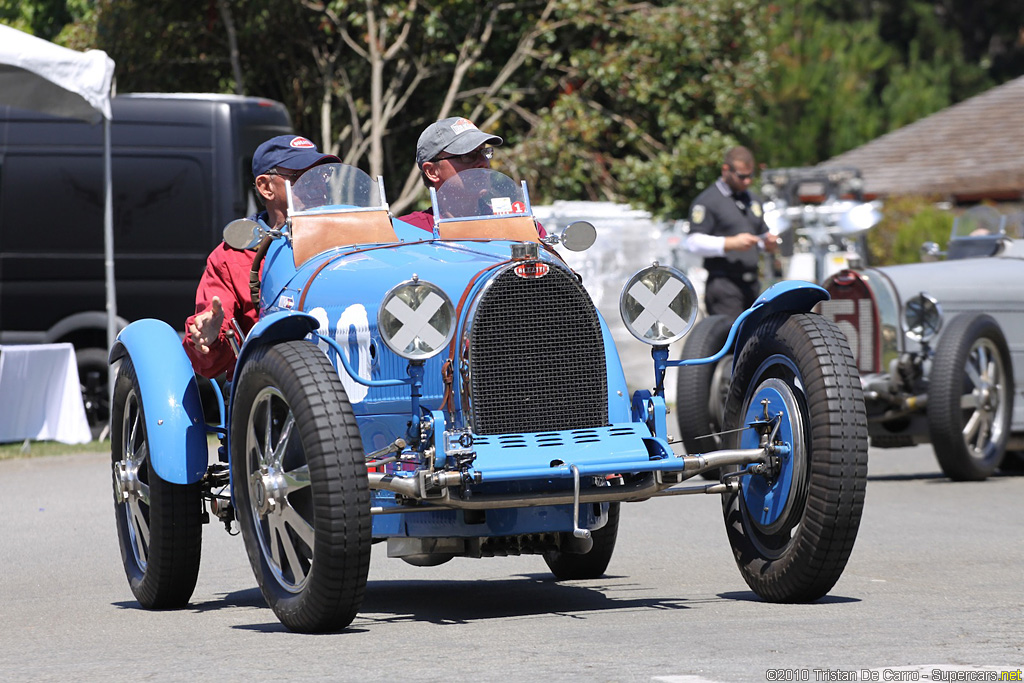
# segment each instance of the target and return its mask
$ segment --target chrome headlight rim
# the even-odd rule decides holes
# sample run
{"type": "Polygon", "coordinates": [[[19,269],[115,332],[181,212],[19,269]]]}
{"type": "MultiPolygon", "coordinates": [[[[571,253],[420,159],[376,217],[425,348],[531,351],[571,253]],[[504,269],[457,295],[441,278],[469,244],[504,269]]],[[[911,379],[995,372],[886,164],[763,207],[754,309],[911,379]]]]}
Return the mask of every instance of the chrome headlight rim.
{"type": "Polygon", "coordinates": [[[455,333],[456,324],[454,307],[450,298],[443,289],[433,283],[414,277],[399,283],[385,293],[378,310],[377,319],[378,333],[386,347],[399,356],[410,361],[424,361],[437,355],[448,347],[455,333]],[[420,310],[423,305],[431,306],[430,310],[420,310]]]}
{"type": "Polygon", "coordinates": [[[696,320],[698,309],[696,289],[687,276],[676,268],[656,263],[636,272],[625,284],[620,293],[619,312],[627,330],[639,340],[653,346],[668,346],[685,336],[692,328],[696,320]],[[651,288],[650,283],[657,283],[656,290],[651,288]],[[640,301],[636,295],[643,297],[646,301],[640,301]],[[651,306],[659,310],[650,310],[651,306]]]}
{"type": "Polygon", "coordinates": [[[942,308],[937,299],[926,292],[922,292],[907,300],[903,306],[902,317],[903,331],[905,336],[912,341],[922,344],[930,342],[940,332],[943,322],[943,315],[942,308]]]}

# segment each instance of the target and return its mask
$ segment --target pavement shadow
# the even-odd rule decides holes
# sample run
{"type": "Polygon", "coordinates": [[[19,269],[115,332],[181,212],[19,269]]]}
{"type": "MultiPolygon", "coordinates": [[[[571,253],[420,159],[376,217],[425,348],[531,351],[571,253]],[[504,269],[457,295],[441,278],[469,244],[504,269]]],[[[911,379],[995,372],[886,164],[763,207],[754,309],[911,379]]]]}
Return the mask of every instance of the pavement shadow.
{"type": "MultiPolygon", "coordinates": [[[[791,603],[795,606],[809,606],[857,603],[862,601],[861,599],[852,597],[831,595],[826,595],[818,600],[807,603],[791,603]]],[[[719,593],[718,597],[724,600],[729,600],[745,602],[759,602],[769,604],[779,604],[777,603],[769,603],[752,591],[736,591],[732,592],[719,593]]]]}
{"type": "MultiPolygon", "coordinates": [[[[548,574],[526,574],[498,580],[461,580],[457,581],[407,580],[369,581],[359,614],[351,626],[341,632],[365,632],[375,625],[416,622],[444,625],[468,624],[483,620],[543,615],[582,619],[589,613],[625,610],[687,610],[686,600],[677,598],[649,597],[650,590],[635,584],[623,584],[620,577],[610,576],[588,581],[559,582],[548,574]],[[636,596],[642,590],[644,597],[636,596]]],[[[197,612],[239,607],[261,607],[267,610],[269,622],[238,625],[233,628],[270,633],[288,631],[266,606],[258,587],[226,594],[223,599],[188,606],[197,612]]]]}
{"type": "Polygon", "coordinates": [[[369,583],[359,619],[387,623],[417,621],[439,624],[467,624],[475,621],[539,615],[560,615],[583,619],[587,613],[626,610],[674,610],[687,609],[685,599],[650,596],[650,591],[635,584],[623,584],[618,580],[622,577],[607,576],[596,580],[559,582],[548,574],[528,574],[497,580],[435,581],[373,581],[369,583]]]}

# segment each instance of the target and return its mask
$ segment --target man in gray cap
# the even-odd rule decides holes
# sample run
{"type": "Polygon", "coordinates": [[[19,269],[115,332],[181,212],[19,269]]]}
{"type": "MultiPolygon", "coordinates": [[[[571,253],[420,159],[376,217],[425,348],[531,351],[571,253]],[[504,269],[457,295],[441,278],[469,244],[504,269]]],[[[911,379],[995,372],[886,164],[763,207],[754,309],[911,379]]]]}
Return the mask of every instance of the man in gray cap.
{"type": "MultiPolygon", "coordinates": [[[[437,189],[446,181],[461,171],[472,168],[489,168],[494,146],[502,145],[503,141],[501,137],[483,132],[473,122],[461,117],[450,117],[431,124],[421,133],[417,145],[416,160],[425,186],[437,189]]],[[[428,231],[433,231],[433,214],[429,211],[414,211],[397,219],[428,231]]]]}

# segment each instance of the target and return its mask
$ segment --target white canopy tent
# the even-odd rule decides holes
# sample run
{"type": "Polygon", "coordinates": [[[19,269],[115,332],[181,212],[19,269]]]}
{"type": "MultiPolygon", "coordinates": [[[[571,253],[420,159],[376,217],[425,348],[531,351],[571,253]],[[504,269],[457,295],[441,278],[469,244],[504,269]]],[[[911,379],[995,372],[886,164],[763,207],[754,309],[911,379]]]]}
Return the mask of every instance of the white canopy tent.
{"type": "Polygon", "coordinates": [[[102,121],[104,126],[104,242],[108,348],[112,345],[116,334],[116,297],[114,276],[112,190],[110,121],[112,116],[110,98],[115,63],[101,50],[79,52],[62,47],[5,25],[0,25],[0,104],[83,120],[96,124],[102,121]]]}

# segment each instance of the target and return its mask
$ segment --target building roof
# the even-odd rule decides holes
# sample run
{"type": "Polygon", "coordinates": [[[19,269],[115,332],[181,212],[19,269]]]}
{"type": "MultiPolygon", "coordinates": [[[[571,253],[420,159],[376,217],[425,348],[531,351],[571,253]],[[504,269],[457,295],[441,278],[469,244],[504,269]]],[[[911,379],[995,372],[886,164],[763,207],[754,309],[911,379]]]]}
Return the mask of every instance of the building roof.
{"type": "Polygon", "coordinates": [[[865,195],[869,197],[904,194],[928,195],[961,202],[985,200],[1018,201],[1024,199],[1024,75],[885,135],[824,162],[821,166],[851,166],[861,169],[865,183],[865,195]]]}

